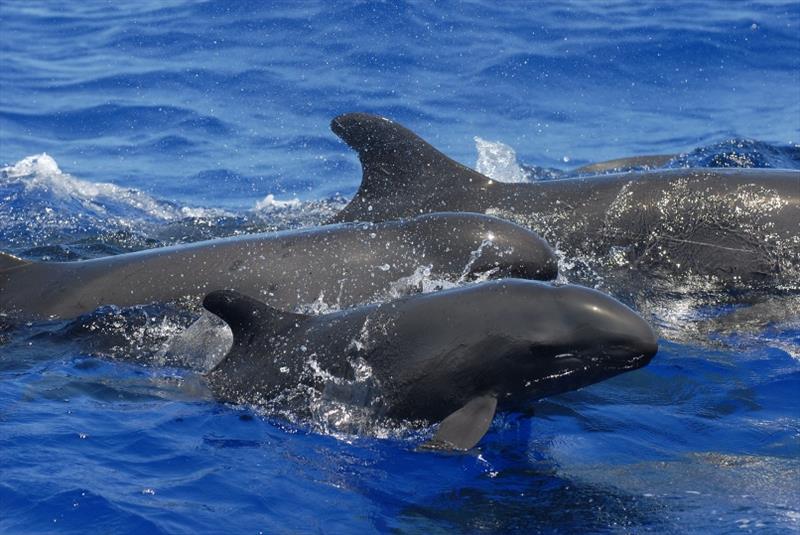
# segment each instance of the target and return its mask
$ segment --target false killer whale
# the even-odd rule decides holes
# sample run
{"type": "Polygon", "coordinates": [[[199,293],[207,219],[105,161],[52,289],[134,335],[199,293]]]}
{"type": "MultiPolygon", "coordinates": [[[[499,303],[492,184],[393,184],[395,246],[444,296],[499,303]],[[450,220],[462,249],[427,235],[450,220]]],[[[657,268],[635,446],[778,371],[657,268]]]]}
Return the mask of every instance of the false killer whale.
{"type": "Polygon", "coordinates": [[[557,259],[548,244],[535,234],[519,226],[496,218],[471,214],[430,214],[403,221],[333,225],[303,230],[241,236],[146,250],[110,257],[72,262],[29,262],[0,253],[0,312],[35,319],[68,319],[93,310],[101,305],[127,306],[183,299],[198,305],[205,294],[219,288],[235,289],[263,299],[278,307],[291,309],[320,300],[331,306],[346,307],[389,295],[394,284],[399,284],[422,267],[428,268],[433,277],[453,281],[482,273],[549,280],[557,275],[557,259]]]}
{"type": "MultiPolygon", "coordinates": [[[[559,286],[517,279],[503,279],[353,308],[326,315],[314,316],[283,312],[234,291],[215,291],[204,298],[203,306],[226,322],[233,332],[233,344],[224,359],[209,372],[208,379],[212,392],[220,401],[263,405],[278,410],[292,404],[308,405],[308,393],[334,390],[336,396],[368,406],[384,417],[409,421],[441,422],[430,446],[451,449],[469,449],[479,441],[489,427],[496,410],[516,409],[535,399],[576,389],[646,365],[658,350],[655,335],[647,323],[627,306],[595,290],[572,285],[559,286]],[[364,395],[365,376],[371,382],[364,395]]],[[[295,406],[294,411],[307,411],[309,407],[295,406]]]]}
{"type": "MultiPolygon", "coordinates": [[[[385,118],[362,113],[349,113],[333,119],[331,129],[359,154],[364,176],[356,196],[332,221],[379,221],[442,210],[488,213],[512,220],[539,233],[572,261],[584,262],[593,271],[597,266],[626,273],[643,272],[671,280],[677,275],[726,288],[785,287],[800,289],[800,170],[699,168],[646,171],[511,184],[497,182],[448,158],[408,129],[385,118]]],[[[601,171],[616,166],[619,162],[598,163],[601,171]]],[[[646,163],[656,163],[667,156],[645,157],[646,163]]]]}

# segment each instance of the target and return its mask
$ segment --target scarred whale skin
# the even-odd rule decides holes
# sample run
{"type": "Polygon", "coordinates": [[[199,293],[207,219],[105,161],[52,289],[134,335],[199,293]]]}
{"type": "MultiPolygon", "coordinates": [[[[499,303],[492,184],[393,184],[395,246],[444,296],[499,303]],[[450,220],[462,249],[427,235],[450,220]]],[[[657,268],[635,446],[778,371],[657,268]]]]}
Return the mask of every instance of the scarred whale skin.
{"type": "Polygon", "coordinates": [[[332,221],[379,221],[442,209],[495,214],[510,219],[536,231],[570,258],[577,258],[647,273],[702,276],[731,287],[755,285],[800,287],[800,170],[706,168],[658,170],[512,184],[495,181],[448,158],[411,131],[388,119],[362,113],[349,113],[333,119],[331,129],[359,154],[364,174],[357,195],[332,221]]]}
{"type": "Polygon", "coordinates": [[[557,262],[552,250],[541,238],[524,228],[496,218],[471,214],[429,214],[402,221],[333,225],[303,230],[247,235],[146,250],[97,259],[72,262],[27,262],[0,253],[0,313],[40,319],[71,318],[93,310],[101,305],[127,306],[184,299],[198,305],[206,293],[216,289],[233,289],[258,297],[278,307],[290,309],[322,299],[327,304],[345,307],[378,298],[389,292],[396,281],[412,275],[422,266],[429,267],[433,276],[451,279],[492,270],[499,276],[515,276],[548,280],[557,275],[557,262]]]}
{"type": "Polygon", "coordinates": [[[487,430],[496,409],[517,409],[536,399],[580,388],[647,364],[657,351],[657,339],[645,321],[625,305],[595,290],[571,285],[561,286],[516,279],[504,279],[364,306],[321,316],[310,316],[282,312],[236,292],[224,291],[210,293],[203,302],[206,309],[222,318],[230,326],[235,338],[227,355],[209,374],[209,383],[216,397],[223,401],[255,404],[291,403],[310,388],[320,391],[333,386],[346,398],[350,395],[340,382],[368,370],[374,384],[372,399],[362,400],[387,417],[416,421],[442,422],[434,442],[445,448],[470,449],[487,430]]]}

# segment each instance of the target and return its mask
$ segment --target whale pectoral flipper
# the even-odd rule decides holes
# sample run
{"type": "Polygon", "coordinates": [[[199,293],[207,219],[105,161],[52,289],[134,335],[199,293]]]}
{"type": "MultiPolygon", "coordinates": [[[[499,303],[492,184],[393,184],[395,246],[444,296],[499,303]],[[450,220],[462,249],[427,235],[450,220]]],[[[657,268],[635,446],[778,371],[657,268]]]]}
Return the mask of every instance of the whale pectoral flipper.
{"type": "Polygon", "coordinates": [[[497,405],[497,398],[491,394],[474,398],[462,407],[445,418],[440,424],[436,433],[433,438],[421,447],[428,449],[457,450],[465,451],[470,449],[478,443],[488,430],[493,419],[497,405]]]}
{"type": "Polygon", "coordinates": [[[24,260],[10,254],[6,253],[0,252],[0,271],[2,271],[30,264],[31,262],[24,260]]]}

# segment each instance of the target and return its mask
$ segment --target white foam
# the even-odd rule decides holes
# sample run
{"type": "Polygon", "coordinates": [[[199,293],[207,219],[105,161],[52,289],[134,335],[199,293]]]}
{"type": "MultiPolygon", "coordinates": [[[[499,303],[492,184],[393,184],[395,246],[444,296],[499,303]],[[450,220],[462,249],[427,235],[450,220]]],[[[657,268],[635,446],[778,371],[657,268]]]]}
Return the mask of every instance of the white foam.
{"type": "Polygon", "coordinates": [[[0,169],[0,184],[21,184],[27,195],[36,192],[45,194],[57,201],[78,203],[85,211],[96,216],[114,218],[117,223],[128,223],[142,216],[163,221],[179,220],[188,217],[216,217],[227,214],[221,210],[178,206],[155,198],[139,190],[121,187],[111,183],[93,182],[80,179],[62,171],[56,161],[46,153],[42,153],[24,158],[15,164],[0,169]]]}
{"type": "Polygon", "coordinates": [[[274,194],[269,194],[264,198],[256,203],[254,209],[259,210],[268,211],[277,209],[300,208],[302,203],[298,198],[287,200],[279,200],[275,198],[274,194]]]}
{"type": "Polygon", "coordinates": [[[29,156],[21,160],[15,164],[2,169],[4,175],[9,178],[18,178],[31,175],[52,174],[60,174],[61,171],[57,163],[52,157],[45,153],[29,156]]]}
{"type": "Polygon", "coordinates": [[[254,204],[252,214],[257,218],[278,228],[283,229],[317,225],[322,224],[339,211],[347,204],[347,200],[339,196],[328,199],[305,201],[296,198],[285,200],[276,199],[274,194],[270,194],[254,204]]]}

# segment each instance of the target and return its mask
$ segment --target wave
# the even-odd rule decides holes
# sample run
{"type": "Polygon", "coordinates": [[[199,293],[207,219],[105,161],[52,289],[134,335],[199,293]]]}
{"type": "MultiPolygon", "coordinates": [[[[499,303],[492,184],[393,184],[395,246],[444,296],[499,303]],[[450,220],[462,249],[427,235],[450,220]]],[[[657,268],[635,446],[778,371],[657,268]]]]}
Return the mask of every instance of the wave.
{"type": "Polygon", "coordinates": [[[201,114],[191,110],[174,106],[161,105],[155,106],[141,106],[110,104],[75,109],[53,113],[26,113],[7,111],[0,111],[0,118],[12,123],[19,127],[37,132],[39,136],[44,136],[52,139],[73,140],[93,139],[122,134],[130,135],[132,130],[136,132],[147,133],[157,130],[160,125],[169,124],[178,131],[215,136],[224,136],[230,132],[230,128],[221,120],[213,116],[201,114]]]}
{"type": "Polygon", "coordinates": [[[309,201],[279,200],[273,193],[252,203],[252,208],[235,212],[221,208],[180,204],[155,197],[135,188],[127,188],[111,183],[85,181],[61,170],[57,162],[46,153],[26,157],[12,165],[0,168],[0,244],[3,250],[25,256],[49,260],[70,260],[117,253],[158,246],[247,233],[270,231],[320,224],[343,207],[347,200],[341,197],[309,201]]]}

